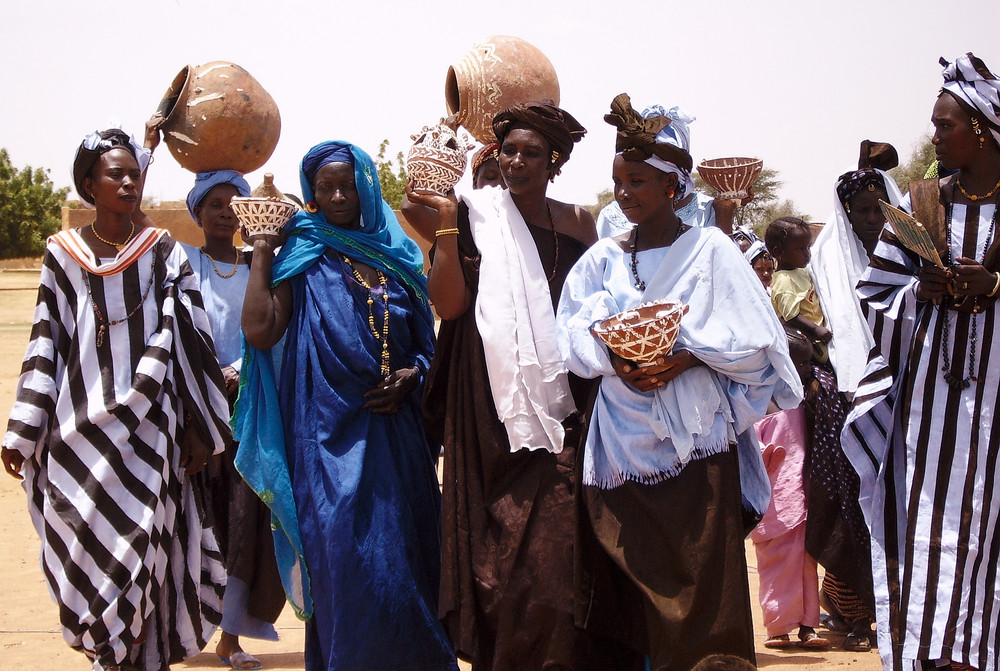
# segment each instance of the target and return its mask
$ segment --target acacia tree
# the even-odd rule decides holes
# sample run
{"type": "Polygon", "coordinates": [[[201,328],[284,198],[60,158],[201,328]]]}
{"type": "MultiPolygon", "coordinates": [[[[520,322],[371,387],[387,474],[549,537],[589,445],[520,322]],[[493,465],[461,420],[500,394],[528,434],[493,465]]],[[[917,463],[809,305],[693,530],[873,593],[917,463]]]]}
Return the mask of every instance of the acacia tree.
{"type": "Polygon", "coordinates": [[[895,168],[889,171],[889,175],[893,177],[903,194],[907,193],[911,181],[922,179],[931,165],[937,162],[935,151],[929,135],[926,135],[914,145],[909,159],[895,168]]]}
{"type": "Polygon", "coordinates": [[[397,153],[395,160],[386,158],[389,142],[387,138],[380,143],[378,153],[375,161],[378,176],[384,200],[395,210],[400,209],[405,192],[407,177],[404,157],[402,152],[397,153]]]}
{"type": "Polygon", "coordinates": [[[69,191],[67,187],[55,189],[46,169],[26,167],[19,170],[14,167],[6,150],[0,147],[0,259],[38,256],[44,252],[46,238],[59,230],[61,226],[60,207],[69,191]]]}

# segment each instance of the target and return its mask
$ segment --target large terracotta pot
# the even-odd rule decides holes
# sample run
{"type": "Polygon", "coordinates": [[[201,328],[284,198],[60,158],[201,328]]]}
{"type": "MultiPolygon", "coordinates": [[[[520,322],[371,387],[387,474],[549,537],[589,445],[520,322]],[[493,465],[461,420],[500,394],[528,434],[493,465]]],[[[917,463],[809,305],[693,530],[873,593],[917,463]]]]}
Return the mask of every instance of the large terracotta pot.
{"type": "Polygon", "coordinates": [[[233,62],[217,61],[202,65],[185,67],[174,79],[156,110],[166,117],[161,129],[165,143],[181,166],[195,173],[224,169],[247,173],[262,167],[274,151],[280,134],[280,117],[275,101],[248,72],[233,62]]]}
{"type": "Polygon", "coordinates": [[[487,144],[497,141],[491,125],[494,116],[514,103],[548,99],[559,105],[559,85],[556,73],[550,61],[540,50],[520,38],[508,36],[492,36],[475,45],[459,62],[449,68],[446,81],[445,99],[449,115],[456,114],[458,120],[480,143],[487,144]]]}

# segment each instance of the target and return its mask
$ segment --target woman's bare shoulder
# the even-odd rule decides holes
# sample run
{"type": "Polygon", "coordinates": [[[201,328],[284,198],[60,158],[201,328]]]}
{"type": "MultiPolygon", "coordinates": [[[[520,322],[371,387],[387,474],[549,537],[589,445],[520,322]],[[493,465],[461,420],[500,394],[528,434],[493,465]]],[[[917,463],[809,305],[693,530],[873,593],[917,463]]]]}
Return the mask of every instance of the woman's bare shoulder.
{"type": "Polygon", "coordinates": [[[592,245],[598,239],[595,219],[588,209],[579,205],[549,199],[554,221],[558,231],[570,236],[588,246],[592,245]]]}

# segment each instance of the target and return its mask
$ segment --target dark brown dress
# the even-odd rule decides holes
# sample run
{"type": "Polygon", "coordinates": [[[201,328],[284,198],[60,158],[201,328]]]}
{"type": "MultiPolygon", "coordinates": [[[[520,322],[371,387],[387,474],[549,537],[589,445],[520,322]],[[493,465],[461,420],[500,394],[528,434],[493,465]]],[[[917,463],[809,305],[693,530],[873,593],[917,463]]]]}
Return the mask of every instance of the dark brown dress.
{"type": "MultiPolygon", "coordinates": [[[[441,597],[439,611],[460,658],[471,660],[475,671],[530,671],[535,669],[600,670],[634,669],[635,656],[625,648],[589,634],[574,625],[573,573],[577,481],[576,456],[584,434],[579,418],[569,418],[564,449],[558,456],[543,450],[511,452],[505,429],[498,418],[491,393],[482,342],[475,321],[474,306],[460,317],[441,324],[437,347],[426,384],[425,419],[429,430],[444,446],[441,597]]],[[[479,289],[479,255],[470,233],[467,208],[460,206],[458,243],[466,282],[475,299],[479,289]]],[[[554,309],[566,274],[587,247],[571,237],[558,235],[558,266],[550,287],[554,309]]],[[[529,226],[544,269],[551,269],[557,256],[552,231],[529,226]]],[[[579,409],[586,404],[591,383],[571,376],[570,384],[579,409]]]]}

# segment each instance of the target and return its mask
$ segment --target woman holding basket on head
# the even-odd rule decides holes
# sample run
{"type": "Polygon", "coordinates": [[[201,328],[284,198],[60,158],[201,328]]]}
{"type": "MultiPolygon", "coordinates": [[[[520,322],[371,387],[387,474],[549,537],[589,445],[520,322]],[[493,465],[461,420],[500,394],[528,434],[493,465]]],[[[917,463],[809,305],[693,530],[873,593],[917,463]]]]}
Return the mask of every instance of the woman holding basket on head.
{"type": "Polygon", "coordinates": [[[913,182],[902,204],[926,228],[944,268],[908,249],[893,232],[885,229],[858,289],[870,324],[882,325],[881,358],[870,362],[842,437],[844,448],[861,478],[861,502],[871,529],[879,648],[886,668],[968,665],[980,671],[994,671],[1000,661],[1000,611],[997,607],[1000,514],[997,413],[1000,402],[1000,333],[996,300],[1000,290],[1000,248],[996,227],[1000,181],[1000,80],[971,52],[950,64],[942,59],[944,82],[932,110],[934,151],[950,176],[913,182]]]}
{"type": "Polygon", "coordinates": [[[570,267],[596,239],[593,217],[582,207],[549,199],[546,190],[586,131],[569,113],[548,102],[525,102],[496,114],[492,124],[500,146],[497,156],[507,191],[493,186],[462,195],[461,201],[408,188],[408,208],[427,206],[436,212],[437,230],[428,290],[442,322],[425,400],[426,424],[440,434],[444,449],[443,568],[441,613],[460,655],[470,659],[475,670],[630,669],[636,660],[626,651],[574,626],[574,534],[576,457],[589,390],[587,383],[567,373],[554,342],[554,307],[570,267]]]}
{"type": "Polygon", "coordinates": [[[67,642],[90,657],[94,671],[133,668],[156,671],[199,653],[218,624],[225,573],[208,513],[204,480],[192,477],[231,440],[225,391],[198,285],[182,249],[164,230],[138,225],[133,220],[149,155],[119,129],[88,134],[77,151],[72,171],[79,197],[96,208],[92,225],[55,234],[47,243],[32,334],[2,450],[6,472],[24,480],[31,516],[42,542],[41,560],[67,642]]]}
{"type": "Polygon", "coordinates": [[[584,450],[583,476],[586,516],[598,546],[618,580],[619,590],[587,593],[588,625],[612,632],[648,657],[651,670],[685,670],[710,653],[727,653],[754,660],[754,646],[744,548],[744,517],[756,517],[766,508],[768,487],[752,425],[763,416],[773,396],[783,408],[796,406],[802,388],[788,354],[785,335],[756,276],[727,235],[715,228],[684,227],[672,206],[680,170],[692,160],[682,148],[661,139],[669,117],[641,117],[622,93],[605,119],[618,129],[612,172],[616,199],[634,225],[628,232],[600,241],[584,254],[569,273],[558,309],[559,344],[569,369],[580,376],[601,380],[584,450]],[[591,332],[594,324],[649,301],[677,301],[688,306],[674,351],[643,367],[616,354],[591,332]],[[608,621],[608,613],[619,613],[617,623],[608,621]]]}

